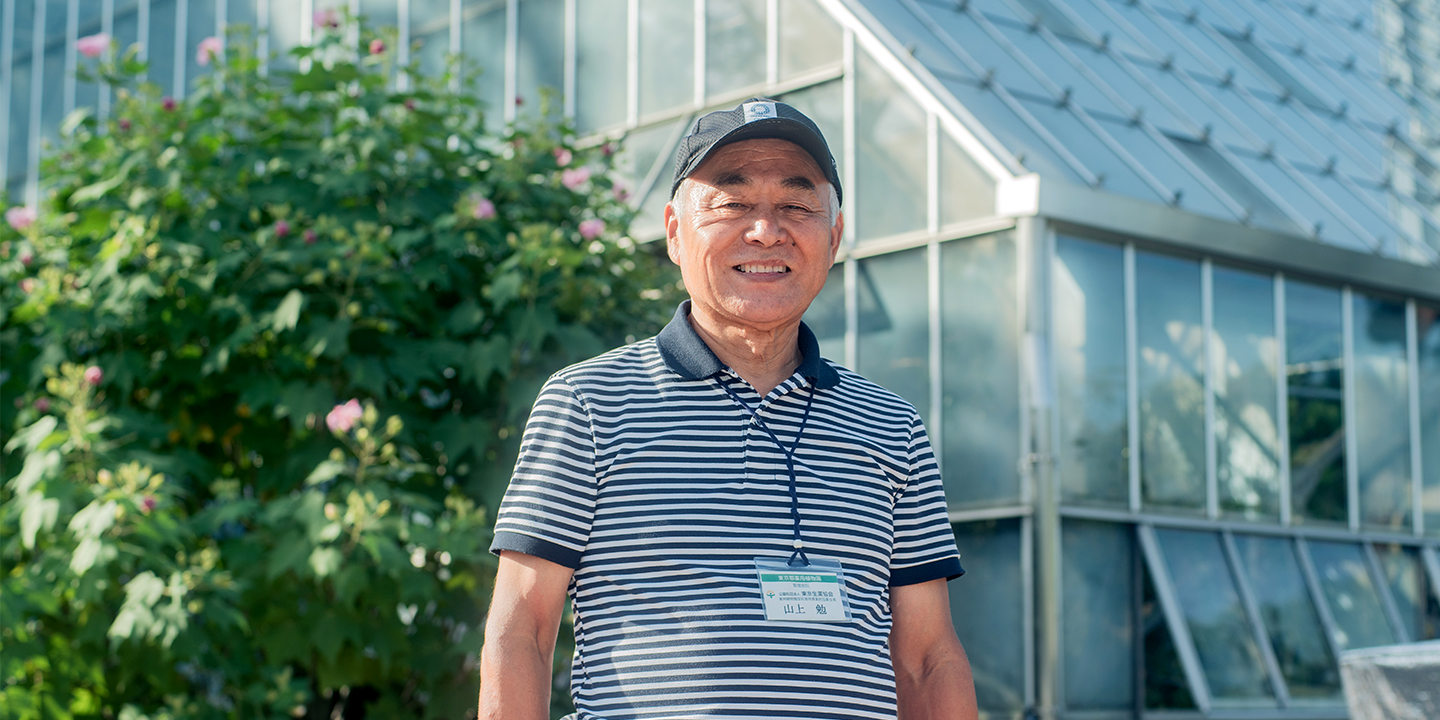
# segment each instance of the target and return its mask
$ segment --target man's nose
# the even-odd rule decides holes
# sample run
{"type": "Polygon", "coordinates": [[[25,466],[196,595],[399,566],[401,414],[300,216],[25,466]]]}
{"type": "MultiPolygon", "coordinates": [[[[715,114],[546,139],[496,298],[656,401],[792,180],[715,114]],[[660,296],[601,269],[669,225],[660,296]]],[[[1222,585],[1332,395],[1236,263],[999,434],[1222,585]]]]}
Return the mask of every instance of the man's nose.
{"type": "Polygon", "coordinates": [[[755,212],[755,216],[747,229],[745,239],[749,242],[754,242],[763,246],[768,247],[778,244],[784,240],[785,234],[779,222],[774,208],[757,208],[755,212]]]}

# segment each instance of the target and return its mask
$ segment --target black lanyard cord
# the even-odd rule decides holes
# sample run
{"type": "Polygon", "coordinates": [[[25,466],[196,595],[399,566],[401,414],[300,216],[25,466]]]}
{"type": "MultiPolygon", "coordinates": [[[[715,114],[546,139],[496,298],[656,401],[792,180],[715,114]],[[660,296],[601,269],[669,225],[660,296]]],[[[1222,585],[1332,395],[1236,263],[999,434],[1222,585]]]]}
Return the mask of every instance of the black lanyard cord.
{"type": "Polygon", "coordinates": [[[756,423],[780,449],[786,458],[789,480],[790,512],[793,523],[793,552],[786,564],[792,567],[808,566],[809,562],[803,548],[801,537],[801,520],[797,488],[797,476],[795,468],[794,454],[807,423],[816,392],[813,384],[807,385],[809,392],[801,422],[795,436],[793,443],[788,448],[757,413],[735,393],[723,379],[717,378],[717,382],[733,401],[751,415],[756,423]]]}

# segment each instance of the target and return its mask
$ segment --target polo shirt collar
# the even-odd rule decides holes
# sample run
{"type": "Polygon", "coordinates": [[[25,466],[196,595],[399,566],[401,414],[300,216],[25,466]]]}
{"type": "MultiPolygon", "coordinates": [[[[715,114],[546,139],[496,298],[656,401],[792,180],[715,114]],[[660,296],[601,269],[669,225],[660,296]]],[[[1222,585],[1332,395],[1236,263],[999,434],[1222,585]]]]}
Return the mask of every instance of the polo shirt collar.
{"type": "MultiPolygon", "coordinates": [[[[684,378],[694,380],[709,378],[725,369],[724,365],[688,322],[691,306],[690,300],[685,300],[678,307],[673,318],[655,338],[661,357],[669,369],[684,378]]],[[[833,367],[820,356],[818,340],[809,328],[801,321],[797,337],[802,358],[796,371],[817,389],[829,389],[839,384],[840,377],[833,367]]]]}

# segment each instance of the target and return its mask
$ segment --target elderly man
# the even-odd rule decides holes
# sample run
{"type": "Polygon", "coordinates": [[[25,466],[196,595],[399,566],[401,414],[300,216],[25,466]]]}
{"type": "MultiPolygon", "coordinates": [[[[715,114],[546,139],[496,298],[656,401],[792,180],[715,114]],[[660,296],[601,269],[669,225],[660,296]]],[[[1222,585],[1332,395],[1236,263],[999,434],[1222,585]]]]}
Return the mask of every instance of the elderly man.
{"type": "Polygon", "coordinates": [[[687,718],[974,718],[976,710],[969,664],[952,628],[945,581],[963,574],[946,513],[942,487],[926,432],[915,409],[899,397],[820,357],[816,339],[800,319],[825,282],[842,240],[841,186],[829,148],[813,121],[783,103],[759,99],[701,118],[680,146],[666,220],[668,250],[691,296],[659,335],[565,369],[548,381],[532,411],[509,490],[500,509],[492,549],[500,558],[482,661],[481,718],[538,720],[548,717],[552,657],[566,593],[573,603],[576,651],[571,687],[579,720],[687,718]]]}

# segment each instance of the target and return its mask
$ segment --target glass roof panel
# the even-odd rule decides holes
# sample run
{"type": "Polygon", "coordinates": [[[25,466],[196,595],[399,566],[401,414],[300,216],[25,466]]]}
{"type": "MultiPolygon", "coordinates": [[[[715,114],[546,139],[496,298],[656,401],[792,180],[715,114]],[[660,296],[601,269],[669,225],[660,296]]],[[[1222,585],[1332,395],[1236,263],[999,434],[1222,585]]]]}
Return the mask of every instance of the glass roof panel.
{"type": "Polygon", "coordinates": [[[1073,99],[1086,109],[1110,113],[1124,113],[1078,69],[1037,32],[1033,32],[1015,22],[996,19],[994,24],[1001,33],[1014,44],[1033,62],[1043,69],[1051,81],[1065,91],[1069,91],[1073,99]]]}
{"type": "Polygon", "coordinates": [[[1249,146],[1248,136],[1217,111],[1206,98],[1202,97],[1197,91],[1215,95],[1214,88],[1197,82],[1194,90],[1172,71],[1145,63],[1135,63],[1135,67],[1140,72],[1187,113],[1187,119],[1194,123],[1193,129],[1190,125],[1174,128],[1165,127],[1166,131],[1175,130],[1179,134],[1195,137],[1208,126],[1211,139],[1230,145],[1249,146]]]}
{"type": "MultiPolygon", "coordinates": [[[[1349,248],[1366,252],[1370,250],[1368,238],[1363,240],[1335,215],[1328,203],[1322,203],[1271,160],[1266,160],[1247,153],[1235,153],[1235,157],[1262,181],[1282,196],[1302,218],[1314,221],[1319,228],[1318,235],[1323,238],[1349,248]]],[[[1315,231],[1315,227],[1306,228],[1307,234],[1315,231]]]]}
{"type": "Polygon", "coordinates": [[[1384,194],[1378,190],[1368,194],[1360,185],[1344,184],[1333,174],[1319,175],[1306,173],[1306,178],[1324,192],[1339,209],[1372,233],[1375,237],[1384,241],[1386,254],[1393,254],[1398,246],[1399,240],[1397,231],[1391,224],[1385,203],[1384,194]],[[1375,201],[1382,210],[1377,210],[1365,201],[1375,201]]]}
{"type": "Polygon", "coordinates": [[[1123,194],[1147,200],[1167,203],[1171,199],[1159,195],[1097,136],[1087,128],[1071,110],[1052,103],[1021,97],[1021,101],[1028,111],[1038,119],[1093,173],[1100,177],[1102,187],[1123,194]]]}
{"type": "Polygon", "coordinates": [[[949,75],[970,78],[975,77],[973,72],[913,13],[894,0],[860,0],[867,8],[911,55],[938,75],[949,75]]]}
{"type": "Polygon", "coordinates": [[[1075,15],[1092,28],[1111,47],[1120,52],[1143,57],[1158,62],[1161,58],[1153,55],[1148,48],[1154,43],[1142,43],[1133,38],[1130,30],[1118,23],[1105,11],[1101,4],[1107,4],[1110,0],[1066,0],[1067,6],[1074,11],[1075,15]]]}
{"type": "Polygon", "coordinates": [[[1255,225],[1290,233],[1306,234],[1265,191],[1237,168],[1211,145],[1171,136],[1170,140],[1229,194],[1231,198],[1242,204],[1250,214],[1250,222],[1255,225]]]}
{"type": "Polygon", "coordinates": [[[1172,155],[1174,149],[1162,147],[1143,129],[1133,124],[1113,122],[1097,117],[1097,122],[1167,188],[1179,193],[1179,207],[1215,217],[1237,221],[1241,219],[1172,155]]]}
{"type": "Polygon", "coordinates": [[[1023,65],[988,34],[967,14],[950,7],[939,7],[922,3],[923,10],[959,45],[987,71],[993,71],[995,80],[1009,89],[1049,96],[1049,92],[1023,65]]]}
{"type": "Polygon", "coordinates": [[[1300,570],[1291,540],[1275,537],[1235,535],[1235,544],[1242,565],[1256,596],[1256,601],[1276,657],[1292,698],[1343,699],[1338,667],[1324,636],[1323,627],[1300,570]]]}
{"type": "Polygon", "coordinates": [[[1053,148],[992,90],[967,82],[942,79],[942,83],[993,136],[1010,151],[1017,161],[1029,171],[1039,173],[1043,176],[1061,178],[1070,182],[1083,184],[1084,180],[1069,166],[1053,148]]]}
{"type": "Polygon", "coordinates": [[[1106,85],[1136,108],[1143,110],[1144,116],[1154,124],[1165,129],[1183,133],[1188,124],[1184,123],[1157,97],[1121,66],[1120,62],[1110,50],[1097,48],[1092,44],[1061,38],[1084,65],[1101,78],[1106,85]]]}
{"type": "Polygon", "coordinates": [[[1273,696],[1261,652],[1237,590],[1217,533],[1158,528],[1155,533],[1159,543],[1210,689],[1217,698],[1245,700],[1273,705],[1273,696]]]}
{"type": "Polygon", "coordinates": [[[1386,620],[1377,591],[1360,547],[1356,544],[1322,541],[1310,541],[1309,547],[1324,594],[1337,626],[1333,631],[1337,644],[1343,649],[1388,645],[1397,641],[1394,632],[1386,620]]]}

